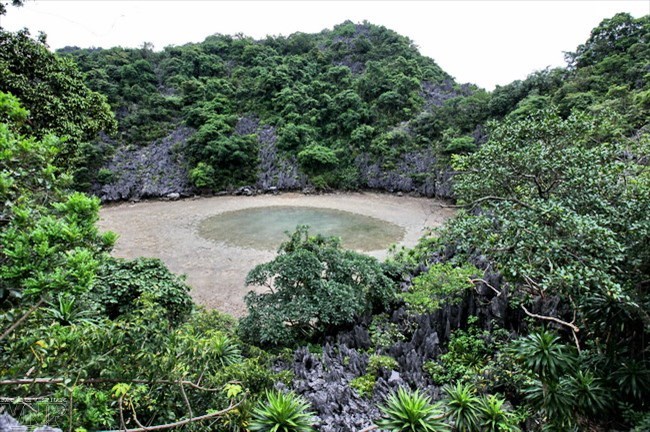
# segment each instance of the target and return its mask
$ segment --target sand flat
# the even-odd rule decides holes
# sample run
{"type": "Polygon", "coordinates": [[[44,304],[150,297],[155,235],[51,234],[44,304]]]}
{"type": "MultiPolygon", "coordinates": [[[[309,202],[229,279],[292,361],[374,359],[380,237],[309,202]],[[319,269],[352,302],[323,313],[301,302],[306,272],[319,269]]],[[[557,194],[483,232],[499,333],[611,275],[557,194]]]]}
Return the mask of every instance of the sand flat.
{"type": "MultiPolygon", "coordinates": [[[[191,295],[198,304],[237,316],[247,313],[243,297],[252,288],[245,286],[244,281],[247,274],[255,265],[272,260],[276,252],[237,247],[224,243],[205,239],[198,235],[198,227],[201,221],[216,214],[253,207],[272,206],[298,206],[337,209],[386,220],[404,228],[405,234],[399,245],[410,247],[416,244],[426,228],[439,226],[453,214],[453,210],[441,206],[442,202],[431,199],[373,193],[340,193],[320,195],[306,195],[299,193],[285,193],[276,195],[201,197],[175,201],[145,201],[137,203],[125,203],[103,206],[100,212],[99,229],[112,231],[120,235],[112,255],[123,258],[154,257],[161,258],[173,272],[187,275],[187,282],[192,287],[191,295]]],[[[364,253],[382,259],[388,255],[384,249],[364,253]]]]}

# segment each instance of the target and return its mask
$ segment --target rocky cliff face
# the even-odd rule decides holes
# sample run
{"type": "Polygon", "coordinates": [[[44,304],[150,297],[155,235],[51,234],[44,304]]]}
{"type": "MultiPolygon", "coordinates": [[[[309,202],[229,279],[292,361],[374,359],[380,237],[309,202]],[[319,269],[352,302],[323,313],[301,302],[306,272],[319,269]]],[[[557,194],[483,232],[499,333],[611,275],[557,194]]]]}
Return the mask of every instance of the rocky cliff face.
{"type": "Polygon", "coordinates": [[[147,198],[188,195],[193,192],[193,188],[189,183],[187,170],[185,162],[178,149],[183,147],[193,132],[190,128],[179,126],[171,132],[168,136],[145,147],[120,147],[105,167],[108,178],[102,184],[98,183],[93,186],[92,192],[103,201],[136,200],[143,198],[147,198]]]}
{"type": "Polygon", "coordinates": [[[445,305],[434,313],[415,316],[408,314],[404,308],[398,308],[390,314],[389,320],[406,338],[378,350],[376,354],[387,355],[395,359],[398,364],[397,370],[380,370],[371,397],[362,397],[350,385],[351,381],[367,372],[369,355],[368,350],[372,345],[368,321],[362,321],[349,330],[328,338],[322,348],[322,354],[313,354],[305,347],[295,350],[292,363],[281,363],[278,367],[292,371],[295,376],[291,389],[309,400],[317,414],[321,431],[359,430],[372,424],[381,415],[377,407],[382,404],[389,393],[402,386],[421,389],[435,400],[441,399],[441,388],[435,384],[423,369],[424,363],[439,357],[453,330],[466,327],[468,316],[477,316],[481,322],[489,326],[495,323],[505,327],[508,320],[507,294],[499,274],[488,274],[483,277],[485,281],[503,293],[498,296],[484,283],[478,285],[476,290],[468,290],[462,302],[456,305],[445,305]]]}
{"type": "Polygon", "coordinates": [[[428,197],[451,198],[453,194],[451,180],[452,172],[448,169],[438,167],[436,157],[430,149],[410,152],[401,155],[401,159],[396,168],[387,170],[382,167],[381,161],[372,160],[367,154],[360,155],[355,161],[360,173],[361,182],[365,187],[393,192],[415,193],[428,197]]]}
{"type": "MultiPolygon", "coordinates": [[[[194,131],[188,127],[178,126],[166,137],[145,147],[120,147],[103,169],[107,176],[102,183],[95,183],[91,191],[103,201],[138,200],[144,198],[178,198],[199,192],[189,183],[187,164],[180,151],[194,131]]],[[[450,168],[440,168],[433,150],[425,149],[404,153],[394,169],[384,169],[381,160],[372,159],[367,153],[356,158],[355,164],[359,172],[360,187],[391,192],[414,193],[425,197],[451,198],[453,194],[450,168]]],[[[277,139],[276,130],[273,126],[261,124],[255,116],[243,116],[237,124],[233,134],[242,135],[256,134],[258,141],[259,168],[256,184],[245,187],[250,191],[269,192],[295,190],[302,190],[310,187],[309,179],[300,169],[296,158],[280,154],[276,145],[277,139]]]]}

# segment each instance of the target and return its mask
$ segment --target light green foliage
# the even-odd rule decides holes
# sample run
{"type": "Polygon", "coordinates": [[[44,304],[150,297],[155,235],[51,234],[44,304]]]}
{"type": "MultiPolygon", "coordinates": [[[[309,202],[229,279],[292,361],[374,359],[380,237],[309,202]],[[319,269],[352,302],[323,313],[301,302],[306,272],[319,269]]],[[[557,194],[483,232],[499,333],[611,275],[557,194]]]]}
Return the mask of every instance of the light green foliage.
{"type": "Polygon", "coordinates": [[[214,184],[214,180],[216,175],[213,167],[203,162],[199,162],[195,167],[191,169],[189,174],[192,184],[196,187],[200,189],[210,188],[214,184]]]}
{"type": "Polygon", "coordinates": [[[438,230],[430,229],[426,229],[424,233],[413,248],[403,248],[399,249],[394,246],[390,248],[391,256],[387,262],[406,269],[416,269],[421,263],[430,264],[429,260],[432,253],[444,247],[438,236],[438,230]]]}
{"type": "Polygon", "coordinates": [[[367,374],[361,375],[355,378],[350,381],[350,387],[355,390],[362,397],[371,397],[372,395],[377,378],[375,375],[368,373],[367,374]]]}
{"type": "MultiPolygon", "coordinates": [[[[2,99],[5,103],[2,110],[12,122],[0,124],[0,224],[0,298],[2,302],[0,309],[3,313],[18,305],[26,306],[43,297],[52,296],[58,293],[83,293],[91,286],[101,253],[109,248],[114,240],[112,235],[100,235],[94,224],[98,218],[99,200],[76,193],[70,193],[65,189],[70,180],[55,167],[54,160],[58,152],[59,141],[51,136],[41,140],[19,136],[14,130],[13,119],[24,119],[25,111],[21,109],[17,100],[5,94],[2,99]]],[[[11,320],[13,313],[4,316],[11,320]]]]}
{"type": "Polygon", "coordinates": [[[414,432],[445,431],[449,430],[449,426],[441,419],[444,417],[440,409],[436,405],[432,405],[430,397],[421,393],[417,390],[413,392],[400,387],[395,393],[389,395],[386,401],[380,408],[383,417],[375,423],[381,428],[393,432],[414,432]]]}
{"type": "Polygon", "coordinates": [[[340,248],[338,239],[309,235],[307,227],[298,227],[289,240],[280,247],[278,256],[271,262],[257,266],[247,275],[247,284],[272,287],[272,292],[261,294],[250,292],[246,297],[249,315],[241,321],[240,330],[246,339],[258,343],[275,345],[290,344],[302,339],[308,339],[328,329],[349,323],[364,313],[386,307],[394,299],[395,285],[384,273],[380,264],[373,258],[340,248]]]}
{"type": "Polygon", "coordinates": [[[313,413],[309,412],[309,404],[300,397],[292,393],[284,393],[277,391],[271,391],[266,393],[266,402],[260,402],[258,407],[253,411],[252,418],[249,427],[249,431],[268,432],[300,432],[315,431],[311,425],[313,422],[313,413]]]}
{"type": "Polygon", "coordinates": [[[505,400],[495,395],[488,395],[482,397],[480,400],[480,407],[481,417],[480,422],[481,428],[480,430],[488,432],[516,432],[521,431],[517,425],[517,421],[515,416],[512,412],[505,408],[505,400]]]}
{"type": "Polygon", "coordinates": [[[388,348],[394,344],[405,339],[405,336],[400,331],[397,324],[390,322],[387,314],[377,314],[373,316],[372,321],[369,327],[370,338],[373,346],[378,349],[383,349],[388,348]]]}
{"type": "Polygon", "coordinates": [[[382,355],[371,355],[368,361],[367,372],[370,374],[376,375],[382,370],[389,371],[398,369],[398,365],[397,361],[393,358],[388,356],[382,355]]]}
{"type": "Polygon", "coordinates": [[[368,363],[365,374],[355,378],[350,382],[350,386],[358,392],[361,397],[371,397],[372,395],[377,378],[381,371],[388,372],[398,369],[399,365],[395,359],[391,357],[383,355],[371,355],[368,360],[368,363]]]}
{"type": "Polygon", "coordinates": [[[427,272],[413,279],[413,283],[408,292],[401,293],[400,296],[406,304],[409,310],[415,313],[431,313],[438,309],[442,303],[455,304],[461,301],[466,291],[474,286],[470,279],[481,272],[473,266],[466,264],[461,267],[455,267],[449,263],[432,265],[427,272]]]}
{"type": "Polygon", "coordinates": [[[187,318],[194,306],[189,293],[190,287],[185,283],[183,278],[171,273],[159,259],[147,258],[140,258],[132,260],[109,258],[104,260],[98,271],[96,279],[88,296],[88,300],[97,305],[99,311],[112,319],[133,310],[137,301],[142,295],[147,294],[157,303],[166,308],[169,319],[175,323],[181,322],[187,318]]]}
{"type": "MultiPolygon", "coordinates": [[[[195,414],[207,412],[212,409],[226,407],[233,399],[238,400],[245,394],[254,399],[279,380],[286,381],[286,374],[276,374],[271,371],[269,357],[266,353],[247,347],[236,338],[234,320],[216,312],[194,312],[184,324],[172,326],[167,316],[167,310],[156,303],[151,295],[145,294],[136,301],[132,310],[112,320],[99,317],[92,321],[74,320],[70,323],[53,322],[48,313],[33,315],[18,339],[11,340],[3,347],[0,377],[23,377],[30,369],[39,371],[39,376],[53,376],[67,379],[67,387],[52,385],[42,388],[54,396],[69,399],[72,391],[72,411],[66,413],[63,427],[67,427],[68,415],[75,427],[82,426],[90,430],[118,428],[121,421],[116,399],[121,395],[124,403],[130,409],[123,412],[126,419],[132,423],[132,406],[139,419],[153,425],[175,421],[188,415],[186,404],[176,381],[180,380],[200,382],[202,388],[221,389],[228,384],[236,383],[242,388],[238,395],[228,395],[226,391],[209,392],[186,385],[185,390],[195,414]],[[93,384],[83,380],[100,378],[107,381],[93,384]]],[[[231,413],[226,421],[242,426],[247,421],[252,407],[244,403],[237,413],[231,413]]],[[[33,389],[5,388],[5,394],[9,397],[33,395],[33,389]]]]}

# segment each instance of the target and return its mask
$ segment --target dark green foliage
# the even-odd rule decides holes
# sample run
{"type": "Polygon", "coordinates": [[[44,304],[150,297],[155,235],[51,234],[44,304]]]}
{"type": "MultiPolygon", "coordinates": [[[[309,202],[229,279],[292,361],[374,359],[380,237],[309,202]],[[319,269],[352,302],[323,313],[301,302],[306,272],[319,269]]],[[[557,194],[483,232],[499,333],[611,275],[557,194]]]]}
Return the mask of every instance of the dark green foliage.
{"type": "MultiPolygon", "coordinates": [[[[481,272],[463,263],[478,260],[503,277],[496,289],[509,304],[502,317],[510,333],[469,318],[468,328],[454,331],[443,353],[422,367],[437,384],[446,384],[443,413],[425,395],[401,390],[387,399],[379,426],[388,430],[518,430],[517,424],[530,417],[526,426],[553,430],[647,430],[650,371],[647,356],[650,262],[650,194],[648,117],[650,113],[648,18],[619,14],[602,22],[570,58],[569,68],[540,71],[488,93],[470,85],[458,87],[432,60],[421,57],[410,41],[382,27],[348,22],[317,35],[299,34],[255,40],[214,34],[203,42],[154,52],[147,43],[139,49],[63,49],[76,63],[48,52],[43,37],[34,42],[26,32],[0,34],[0,91],[0,111],[0,325],[3,332],[23,316],[22,324],[1,337],[0,379],[61,377],[62,383],[3,387],[2,394],[20,398],[43,393],[70,401],[63,428],[124,429],[136,426],[135,415],[146,425],[168,423],[195,414],[222,408],[246,396],[245,402],[210,426],[219,430],[313,430],[307,404],[294,394],[269,393],[250,418],[258,398],[280,381],[290,383],[291,373],[272,373],[272,358],[259,348],[244,344],[238,337],[263,345],[293,344],[333,332],[366,317],[373,346],[383,353],[409,335],[387,315],[367,316],[387,309],[396,296],[396,280],[425,264],[428,268],[401,297],[414,312],[431,312],[444,303],[457,303],[481,272]],[[251,271],[247,283],[270,286],[270,293],[248,295],[249,314],[240,324],[215,312],[194,311],[185,283],[156,260],[123,261],[105,258],[114,237],[96,232],[98,201],[70,192],[66,169],[74,166],[76,186],[96,180],[108,184],[121,173],[99,168],[113,146],[93,143],[99,131],[111,131],[113,122],[104,99],[83,83],[103,94],[120,121],[116,146],[147,145],[184,123],[197,131],[182,151],[195,187],[206,191],[256,183],[262,152],[299,168],[316,187],[356,188],[364,185],[361,160],[387,171],[402,169],[405,154],[430,155],[436,169],[452,160],[457,173],[453,183],[458,203],[468,207],[436,237],[426,237],[411,251],[401,251],[389,265],[340,248],[337,240],[311,236],[301,227],[280,249],[278,258],[251,271]],[[535,317],[543,316],[550,330],[538,330],[535,317]],[[522,332],[509,349],[504,346],[515,332],[522,332]],[[490,119],[501,120],[481,128],[490,119]]],[[[349,383],[361,395],[371,396],[377,377],[399,367],[392,357],[371,355],[366,373],[349,383]]],[[[433,179],[426,173],[417,173],[418,182],[433,179]]]]}
{"type": "Polygon", "coordinates": [[[196,187],[218,190],[249,184],[255,181],[257,162],[257,141],[255,135],[232,135],[237,118],[231,115],[215,115],[207,120],[190,139],[187,147],[191,160],[196,166],[190,173],[191,179],[196,187]]]}
{"type": "Polygon", "coordinates": [[[519,358],[533,378],[532,382],[524,391],[526,400],[543,418],[545,423],[559,429],[565,429],[575,427],[581,419],[601,415],[609,409],[611,402],[610,395],[605,386],[605,380],[597,377],[592,371],[581,369],[589,356],[585,354],[578,356],[573,347],[561,343],[559,337],[547,331],[539,331],[531,334],[514,342],[512,346],[519,358]]]}
{"type": "Polygon", "coordinates": [[[380,408],[383,417],[376,424],[381,428],[393,432],[422,432],[445,431],[449,430],[449,426],[443,420],[444,416],[436,405],[432,405],[430,397],[419,392],[419,390],[412,392],[403,388],[399,388],[395,393],[391,394],[380,408]]]}
{"type": "Polygon", "coordinates": [[[543,331],[530,334],[526,337],[519,340],[515,343],[515,348],[522,360],[529,369],[543,380],[555,379],[568,370],[574,368],[577,358],[571,347],[560,343],[559,337],[547,331],[543,331]]]}
{"type": "Polygon", "coordinates": [[[312,144],[307,147],[298,153],[298,159],[304,170],[309,173],[321,172],[334,167],[337,165],[338,160],[334,152],[329,148],[316,144],[312,144]]]}
{"type": "Polygon", "coordinates": [[[72,60],[57,56],[49,51],[42,35],[36,40],[31,38],[29,32],[25,30],[16,33],[6,32],[0,28],[0,74],[3,78],[0,82],[0,92],[9,93],[18,98],[26,109],[30,111],[29,121],[20,126],[19,131],[40,139],[51,133],[63,138],[56,157],[58,164],[67,169],[76,170],[89,163],[80,147],[81,143],[93,140],[100,131],[113,132],[116,125],[104,96],[89,89],[84,81],[83,77],[72,60]]]}
{"type": "Polygon", "coordinates": [[[479,248],[493,258],[504,275],[513,281],[519,282],[517,296],[558,295],[569,304],[571,296],[579,312],[592,322],[585,330],[605,331],[615,321],[606,322],[607,314],[618,313],[603,307],[608,303],[627,317],[616,324],[624,326],[627,346],[638,352],[643,318],[640,308],[647,300],[647,293],[641,282],[647,278],[649,257],[642,238],[650,227],[646,209],[650,202],[646,167],[642,160],[648,153],[648,137],[643,135],[632,139],[625,138],[616,127],[615,117],[574,115],[564,121],[551,111],[544,111],[533,118],[515,122],[507,121],[494,129],[490,140],[474,154],[457,159],[456,167],[464,172],[457,178],[456,189],[464,203],[478,203],[491,213],[484,212],[477,216],[461,215],[450,227],[450,238],[460,235],[458,244],[463,251],[479,248]],[[624,153],[631,153],[631,158],[620,158],[624,153]]]}
{"type": "Polygon", "coordinates": [[[514,361],[504,353],[500,351],[509,339],[508,333],[504,329],[494,328],[490,331],[480,329],[477,324],[477,317],[468,317],[469,328],[465,330],[459,329],[453,332],[447,345],[447,352],[439,356],[437,360],[432,360],[424,363],[423,368],[435,383],[440,384],[464,383],[473,385],[483,391],[512,391],[513,383],[516,387],[522,382],[512,382],[519,372],[510,364],[514,361]]]}
{"type": "Polygon", "coordinates": [[[480,400],[475,394],[475,389],[470,385],[458,382],[455,386],[449,385],[443,387],[446,397],[445,403],[448,411],[449,418],[451,419],[456,430],[460,432],[468,432],[479,429],[480,400]]]}
{"type": "MultiPolygon", "coordinates": [[[[470,255],[485,254],[512,285],[509,289],[511,307],[518,307],[534,299],[555,297],[561,303],[550,315],[576,324],[581,331],[570,335],[570,326],[559,326],[564,332],[557,335],[546,331],[533,333],[517,341],[519,364],[511,364],[512,353],[504,349],[496,359],[503,365],[487,368],[508,396],[517,399],[523,396],[537,422],[557,431],[586,426],[591,422],[626,422],[619,416],[611,417],[612,396],[622,404],[642,411],[648,408],[644,400],[647,365],[647,316],[642,310],[648,303],[647,279],[650,267],[644,238],[650,225],[645,210],[650,203],[647,167],[648,137],[644,130],[631,134],[640,120],[630,102],[638,91],[610,84],[617,79],[585,64],[577,66],[561,89],[558,85],[541,86],[551,75],[536,83],[538,91],[522,90],[505,121],[491,125],[488,141],[473,154],[454,157],[455,167],[459,172],[454,186],[460,202],[471,208],[472,212],[462,213],[449,225],[439,242],[454,245],[458,262],[470,255]],[[597,87],[579,82],[587,74],[609,83],[607,93],[597,87]],[[565,336],[576,341],[583,350],[579,358],[572,344],[566,345],[565,336]],[[559,110],[552,107],[537,111],[553,101],[561,103],[559,110]],[[574,101],[570,115],[566,102],[574,101]]],[[[435,376],[443,376],[448,369],[433,363],[428,366],[435,376]]],[[[520,85],[530,88],[531,81],[520,85]]],[[[506,95],[502,89],[494,94],[506,95]]]]}
{"type": "Polygon", "coordinates": [[[184,279],[170,272],[161,260],[150,258],[141,258],[130,260],[107,258],[102,264],[98,271],[97,277],[88,296],[90,301],[97,304],[101,312],[110,318],[114,319],[133,310],[141,296],[147,295],[154,301],[165,309],[170,320],[175,323],[184,321],[193,309],[193,303],[189,293],[189,286],[185,284],[184,279]]]}
{"type": "MultiPolygon", "coordinates": [[[[90,87],[106,95],[119,121],[118,146],[145,145],[163,137],[181,122],[197,131],[183,152],[189,162],[193,185],[202,190],[215,190],[255,183],[260,166],[255,136],[240,137],[233,129],[241,117],[256,117],[262,124],[276,127],[278,160],[296,162],[316,187],[351,189],[362,187],[354,158],[370,153],[373,161],[392,169],[403,154],[424,146],[438,137],[428,135],[429,126],[423,124],[393,137],[392,130],[422,113],[445,124],[455,120],[463,133],[470,132],[485,119],[478,112],[488,94],[481,92],[465,103],[466,90],[461,97],[457,84],[430,59],[421,56],[410,41],[385,28],[366,23],[358,24],[347,23],[332,30],[314,34],[296,34],[289,37],[270,37],[257,42],[249,38],[213,35],[201,43],[172,47],[156,52],[145,46],[138,49],[65,49],[60,52],[74,59],[85,74],[90,87]],[[439,115],[423,98],[423,86],[435,87],[444,81],[446,91],[460,96],[439,115]],[[370,151],[370,143],[379,135],[387,136],[370,151]]],[[[473,150],[465,145],[450,152],[473,150]]]]}
{"type": "Polygon", "coordinates": [[[266,393],[266,402],[260,402],[259,406],[252,412],[252,419],[248,428],[250,431],[269,432],[303,432],[314,431],[312,424],[313,413],[309,412],[309,404],[300,397],[292,393],[284,393],[276,391],[271,391],[266,393]]]}
{"type": "Polygon", "coordinates": [[[329,329],[351,323],[362,314],[386,307],[394,299],[395,287],[392,281],[385,275],[379,262],[373,258],[340,248],[338,239],[309,235],[307,227],[299,227],[289,240],[280,247],[278,256],[271,262],[257,266],[247,275],[247,284],[252,285],[268,286],[272,292],[261,294],[251,292],[245,297],[250,314],[241,321],[241,331],[246,339],[257,343],[276,345],[291,344],[299,340],[308,339],[329,329]]]}

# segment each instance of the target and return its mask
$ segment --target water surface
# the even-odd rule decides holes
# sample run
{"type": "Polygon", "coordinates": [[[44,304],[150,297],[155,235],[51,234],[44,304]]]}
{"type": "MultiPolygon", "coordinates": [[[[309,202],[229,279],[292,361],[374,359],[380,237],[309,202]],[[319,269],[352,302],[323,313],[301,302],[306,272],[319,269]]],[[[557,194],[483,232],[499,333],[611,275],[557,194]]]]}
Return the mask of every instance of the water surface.
{"type": "Polygon", "coordinates": [[[341,237],[344,248],[366,251],[386,249],[392,244],[401,241],[405,233],[404,229],[396,224],[372,217],[335,209],[293,206],[269,206],[267,207],[256,207],[226,212],[209,217],[200,222],[198,231],[200,236],[207,239],[241,247],[262,250],[276,250],[280,244],[288,239],[286,232],[293,232],[298,225],[309,225],[311,234],[320,234],[341,237]]]}

